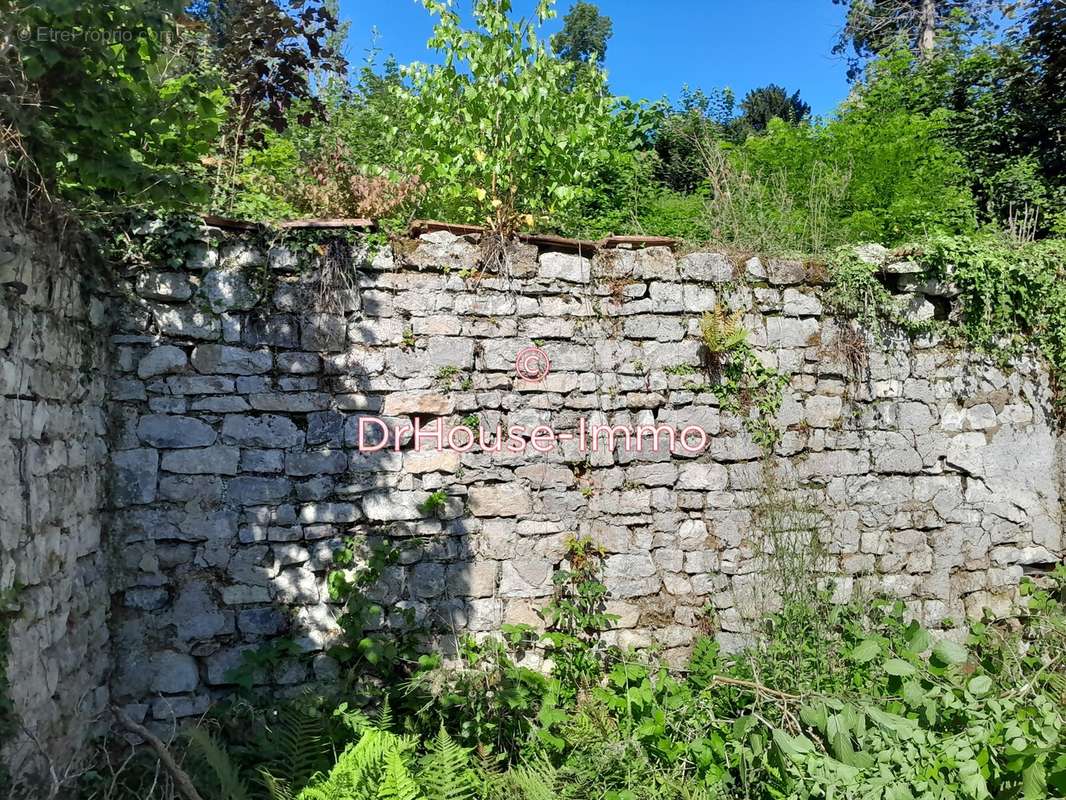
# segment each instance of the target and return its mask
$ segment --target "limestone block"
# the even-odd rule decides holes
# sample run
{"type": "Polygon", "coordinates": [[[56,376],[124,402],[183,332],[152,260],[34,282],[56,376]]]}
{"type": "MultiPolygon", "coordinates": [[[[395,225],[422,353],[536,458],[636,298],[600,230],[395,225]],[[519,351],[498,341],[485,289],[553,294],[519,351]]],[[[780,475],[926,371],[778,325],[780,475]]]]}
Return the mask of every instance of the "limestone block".
{"type": "Polygon", "coordinates": [[[141,416],[137,428],[137,433],[142,442],[153,447],[164,448],[190,448],[201,447],[213,444],[216,438],[216,433],[210,426],[198,419],[186,416],[154,414],[141,416]]]}
{"type": "Polygon", "coordinates": [[[510,517],[528,514],[532,509],[532,502],[528,491],[521,486],[510,484],[497,484],[488,486],[470,487],[468,495],[468,502],[471,513],[478,517],[510,517]]]}
{"type": "Polygon", "coordinates": [[[158,452],[153,449],[134,449],[115,452],[112,456],[113,471],[112,486],[112,502],[117,506],[152,503],[155,498],[159,459],[158,452]]]}
{"type": "Polygon", "coordinates": [[[715,283],[726,283],[734,280],[736,276],[736,269],[730,260],[723,254],[710,252],[696,252],[679,259],[678,266],[681,277],[688,280],[705,281],[715,283]]]}
{"type": "Polygon", "coordinates": [[[301,337],[300,344],[303,349],[309,351],[320,351],[335,352],[344,350],[346,337],[346,323],[343,316],[319,313],[311,313],[302,317],[300,324],[301,337]]]}
{"type": "Polygon", "coordinates": [[[150,684],[153,691],[169,694],[195,691],[199,684],[199,671],[196,661],[192,656],[171,650],[164,650],[154,654],[151,658],[150,668],[151,672],[150,684]]]}
{"type": "Polygon", "coordinates": [[[386,416],[419,415],[426,415],[441,416],[451,414],[455,406],[454,400],[452,396],[434,392],[394,392],[385,397],[383,412],[386,416]]]}
{"type": "Polygon", "coordinates": [[[270,353],[264,350],[254,351],[228,345],[202,344],[194,348],[191,359],[192,366],[199,372],[208,374],[215,373],[238,375],[254,375],[268,372],[274,363],[270,353]]]}
{"type": "Polygon", "coordinates": [[[192,287],[186,275],[178,272],[152,271],[147,271],[139,274],[135,281],[135,290],[139,296],[152,300],[180,301],[187,300],[192,294],[192,287]]]}
{"type": "Polygon", "coordinates": [[[161,468],[167,472],[187,474],[207,474],[236,475],[240,451],[237,447],[216,445],[209,447],[188,449],[164,452],[162,456],[161,468]]]}
{"type": "Polygon", "coordinates": [[[241,415],[228,415],[223,422],[221,436],[224,442],[242,446],[287,448],[303,443],[303,432],[290,420],[283,416],[267,414],[256,416],[241,415]]]}
{"type": "Polygon", "coordinates": [[[188,359],[183,349],[170,345],[163,345],[153,348],[138,362],[137,373],[142,379],[182,371],[187,365],[188,359]]]}
{"type": "Polygon", "coordinates": [[[221,324],[219,318],[212,313],[201,311],[190,305],[179,305],[169,306],[156,304],[151,307],[153,315],[161,333],[168,336],[183,338],[207,340],[217,340],[221,333],[221,324]]]}
{"type": "Polygon", "coordinates": [[[210,270],[204,275],[201,290],[211,310],[217,313],[235,310],[247,310],[252,308],[258,303],[259,295],[251,284],[245,270],[239,265],[232,264],[210,270]]]}
{"type": "Polygon", "coordinates": [[[574,254],[558,252],[545,252],[540,255],[538,273],[541,278],[552,280],[560,280],[575,283],[589,283],[591,274],[591,262],[589,258],[574,254]]]}

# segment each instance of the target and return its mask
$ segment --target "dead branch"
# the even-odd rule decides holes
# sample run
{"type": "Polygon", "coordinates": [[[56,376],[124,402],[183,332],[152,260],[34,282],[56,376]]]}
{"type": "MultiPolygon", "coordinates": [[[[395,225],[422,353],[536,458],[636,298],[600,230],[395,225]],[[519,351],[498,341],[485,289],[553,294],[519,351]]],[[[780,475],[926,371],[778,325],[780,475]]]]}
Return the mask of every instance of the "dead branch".
{"type": "Polygon", "coordinates": [[[177,788],[185,800],[203,800],[189,776],[178,764],[164,743],[146,728],[135,722],[117,706],[112,706],[112,712],[123,728],[145,740],[156,753],[160,761],[171,775],[177,788]]]}

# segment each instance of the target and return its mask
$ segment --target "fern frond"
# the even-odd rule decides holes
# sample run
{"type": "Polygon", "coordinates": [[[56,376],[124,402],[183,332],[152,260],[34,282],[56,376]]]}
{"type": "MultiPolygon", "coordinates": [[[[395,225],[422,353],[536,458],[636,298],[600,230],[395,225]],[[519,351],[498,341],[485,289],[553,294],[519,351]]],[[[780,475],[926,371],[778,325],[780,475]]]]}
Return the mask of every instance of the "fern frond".
{"type": "Polygon", "coordinates": [[[748,333],[741,323],[743,312],[739,311],[730,313],[720,302],[713,311],[705,313],[700,321],[701,334],[708,351],[713,354],[722,354],[730,351],[747,341],[748,333]]]}
{"type": "Polygon", "coordinates": [[[429,746],[427,754],[422,758],[419,776],[423,791],[428,800],[471,800],[476,794],[478,782],[475,774],[470,765],[470,751],[456,743],[442,726],[433,742],[429,746]]]}
{"type": "Polygon", "coordinates": [[[219,791],[213,795],[220,800],[250,800],[250,793],[241,778],[237,767],[218,740],[203,728],[191,728],[186,735],[193,749],[203,760],[210,769],[219,791]]]}
{"type": "Polygon", "coordinates": [[[378,714],[376,722],[377,727],[383,730],[388,730],[392,728],[394,721],[390,705],[387,696],[383,702],[378,714]]]}
{"type": "Polygon", "coordinates": [[[404,756],[414,748],[414,741],[409,737],[402,737],[387,731],[371,728],[366,730],[358,742],[346,748],[325,780],[315,781],[297,796],[297,800],[378,800],[384,770],[391,754],[399,757],[402,763],[404,756]]]}
{"type": "Polygon", "coordinates": [[[417,783],[404,762],[403,758],[397,749],[389,749],[385,759],[385,771],[377,793],[379,800],[419,800],[423,797],[417,783]]]}
{"type": "Polygon", "coordinates": [[[333,711],[333,716],[341,720],[344,726],[356,736],[362,735],[365,730],[374,726],[371,718],[365,713],[359,710],[353,709],[349,709],[346,702],[333,711]]]}
{"type": "Polygon", "coordinates": [[[522,766],[518,766],[511,769],[501,777],[510,790],[508,797],[515,798],[517,789],[517,800],[555,800],[560,795],[556,790],[556,780],[557,770],[547,761],[542,759],[522,766]]]}
{"type": "Polygon", "coordinates": [[[295,796],[285,781],[277,778],[266,768],[260,768],[259,772],[260,780],[268,790],[270,800],[295,800],[295,796]]]}
{"type": "Polygon", "coordinates": [[[327,720],[320,715],[308,712],[295,704],[279,708],[276,720],[267,728],[277,755],[266,765],[273,776],[280,776],[288,786],[300,787],[309,783],[314,775],[328,771],[333,763],[333,750],[327,720]]]}

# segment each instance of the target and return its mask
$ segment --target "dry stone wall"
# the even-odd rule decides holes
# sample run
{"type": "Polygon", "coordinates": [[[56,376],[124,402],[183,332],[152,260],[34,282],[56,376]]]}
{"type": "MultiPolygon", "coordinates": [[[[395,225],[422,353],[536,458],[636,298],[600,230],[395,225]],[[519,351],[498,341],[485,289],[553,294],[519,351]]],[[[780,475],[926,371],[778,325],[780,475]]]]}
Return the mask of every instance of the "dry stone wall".
{"type": "Polygon", "coordinates": [[[84,266],[57,246],[53,226],[29,230],[8,202],[11,186],[0,170],[0,629],[0,702],[0,796],[50,797],[52,776],[63,777],[106,711],[109,656],[107,615],[110,599],[101,537],[107,462],[105,397],[108,345],[103,303],[92,298],[84,266]]]}
{"type": "MultiPolygon", "coordinates": [[[[375,593],[391,609],[411,608],[424,630],[490,632],[507,622],[537,623],[568,538],[589,536],[604,548],[610,611],[620,616],[612,641],[682,656],[706,617],[727,646],[735,646],[764,597],[759,509],[769,502],[819,509],[824,569],[841,599],[861,593],[898,596],[925,622],[943,626],[1007,601],[1025,570],[1055,561],[1062,553],[1058,469],[1047,376],[1036,362],[1023,360],[1007,370],[930,338],[913,342],[851,335],[825,314],[818,277],[801,262],[749,260],[738,264],[715,252],[676,255],[662,247],[579,254],[519,245],[507,258],[508,279],[479,272],[477,239],[438,231],[390,249],[354,246],[356,286],[333,285],[297,251],[211,231],[179,268],[148,270],[132,277],[113,340],[112,404],[114,485],[108,526],[117,564],[113,580],[114,693],[133,715],[158,723],[201,712],[229,686],[243,653],[274,637],[291,636],[310,656],[290,659],[257,680],[289,687],[332,674],[336,666],[324,651],[339,633],[325,584],[333,553],[347,535],[384,535],[406,547],[375,593]],[[697,426],[707,433],[707,450],[697,454],[625,450],[582,452],[574,439],[541,452],[436,452],[413,449],[408,432],[400,450],[360,451],[360,422],[375,416],[394,426],[443,419],[447,425],[548,427],[574,433],[583,424],[697,426]],[[782,437],[767,454],[706,387],[698,319],[719,304],[739,311],[759,356],[790,380],[775,423],[782,437]],[[551,372],[540,384],[519,380],[513,366],[518,350],[537,345],[550,356],[551,372]],[[424,504],[438,490],[447,499],[429,511],[424,504]]],[[[885,265],[910,312],[925,318],[950,313],[950,289],[907,281],[908,264],[885,265]]]]}

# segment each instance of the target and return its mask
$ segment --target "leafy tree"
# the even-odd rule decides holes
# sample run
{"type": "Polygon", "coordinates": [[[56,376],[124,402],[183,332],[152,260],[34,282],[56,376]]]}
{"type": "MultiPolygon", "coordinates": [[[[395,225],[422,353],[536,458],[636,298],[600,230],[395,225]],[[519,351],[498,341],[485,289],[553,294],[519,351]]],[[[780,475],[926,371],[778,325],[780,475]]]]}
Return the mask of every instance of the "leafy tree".
{"type": "MultiPolygon", "coordinates": [[[[342,75],[348,65],[337,50],[341,30],[334,3],[309,0],[213,0],[193,7],[190,13],[207,25],[211,61],[217,63],[230,89],[229,114],[214,158],[209,161],[215,172],[211,206],[222,213],[234,213],[241,204],[242,170],[257,172],[265,164],[280,165],[288,160],[277,161],[278,151],[262,158],[251,152],[279,143],[269,135],[282,132],[293,122],[305,127],[325,113],[319,90],[335,86],[330,76],[342,75]]],[[[264,187],[257,187],[252,193],[262,196],[264,187]]],[[[271,205],[268,201],[261,212],[271,205]]]]}
{"type": "Polygon", "coordinates": [[[0,8],[2,50],[0,54],[0,115],[4,127],[0,142],[31,182],[83,205],[102,201],[172,205],[203,199],[202,185],[196,178],[199,159],[210,151],[223,117],[224,96],[214,72],[181,70],[167,43],[194,35],[176,24],[181,3],[108,0],[86,3],[46,0],[25,4],[1,0],[0,8]]]}
{"type": "Polygon", "coordinates": [[[603,73],[593,64],[575,74],[568,64],[555,57],[538,35],[538,28],[553,14],[550,0],[539,1],[534,21],[510,19],[510,0],[477,0],[473,9],[475,30],[462,29],[458,15],[441,0],[423,0],[428,10],[439,18],[428,45],[442,54],[442,65],[413,64],[402,71],[409,84],[392,87],[395,110],[401,115],[387,129],[402,169],[421,178],[429,187],[423,206],[423,212],[454,220],[489,224],[503,235],[521,226],[550,224],[593,191],[597,175],[618,156],[636,145],[631,116],[607,91],[603,73]]]}
{"type": "Polygon", "coordinates": [[[672,191],[693,192],[706,178],[705,150],[708,142],[722,138],[730,138],[735,118],[735,97],[729,88],[708,94],[701,89],[692,90],[686,85],[682,90],[679,102],[665,114],[655,134],[654,147],[658,160],[655,177],[672,191]]]}
{"type": "Polygon", "coordinates": [[[874,78],[864,88],[864,102],[887,112],[906,110],[926,115],[938,112],[947,120],[942,136],[963,155],[969,182],[984,218],[1027,238],[1066,228],[1066,147],[1066,90],[1063,86],[1063,66],[1066,61],[1066,9],[1053,0],[1037,2],[1000,41],[939,51],[932,59],[920,60],[905,50],[883,56],[874,66],[874,78]]]}
{"type": "Polygon", "coordinates": [[[771,119],[777,117],[790,124],[796,124],[807,118],[810,113],[810,105],[801,100],[799,90],[790,95],[784,88],[774,83],[749,91],[739,105],[743,113],[741,123],[758,132],[765,130],[771,119]]]}
{"type": "Polygon", "coordinates": [[[747,138],[740,153],[745,168],[765,181],[783,188],[778,225],[795,228],[798,241],[818,218],[838,241],[875,241],[892,244],[930,232],[967,232],[974,227],[974,207],[961,154],[945,137],[950,115],[942,108],[925,115],[882,103],[876,78],[867,84],[825,126],[790,126],[781,121],[771,122],[765,135],[747,138]]]}
{"type": "Polygon", "coordinates": [[[931,56],[939,38],[947,32],[956,37],[975,33],[991,23],[997,10],[1005,4],[1000,0],[833,0],[834,4],[847,6],[846,21],[832,52],[847,57],[849,80],[855,80],[860,76],[864,65],[870,58],[902,46],[926,59],[931,56]]]}
{"type": "Polygon", "coordinates": [[[310,77],[314,71],[342,74],[348,65],[336,49],[338,24],[334,6],[309,0],[292,0],[286,6],[272,0],[220,0],[194,10],[209,26],[218,62],[231,88],[234,125],[244,133],[255,123],[261,123],[275,130],[282,130],[288,123],[287,111],[296,101],[311,100],[311,110],[318,110],[310,77]]]}
{"type": "Polygon", "coordinates": [[[563,18],[564,26],[561,32],[552,37],[552,47],[561,58],[568,61],[583,63],[593,61],[601,66],[605,58],[608,40],[612,34],[612,21],[608,16],[600,14],[596,4],[579,0],[563,18]]]}
{"type": "Polygon", "coordinates": [[[1041,137],[1033,146],[1039,152],[1048,176],[1056,176],[1060,186],[1066,183],[1066,5],[1059,0],[1039,0],[1032,9],[1022,46],[1029,64],[1029,81],[1033,94],[1031,110],[1043,118],[1033,129],[1041,137]]]}

